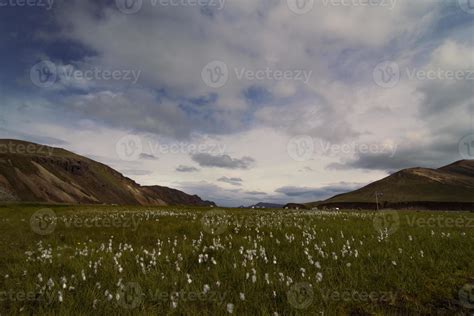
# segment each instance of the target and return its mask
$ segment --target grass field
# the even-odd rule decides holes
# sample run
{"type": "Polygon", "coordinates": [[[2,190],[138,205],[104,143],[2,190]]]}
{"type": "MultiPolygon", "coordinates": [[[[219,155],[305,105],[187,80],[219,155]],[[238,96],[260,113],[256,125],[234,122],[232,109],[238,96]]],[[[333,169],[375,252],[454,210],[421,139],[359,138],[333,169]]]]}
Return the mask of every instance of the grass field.
{"type": "Polygon", "coordinates": [[[2,232],[0,243],[0,314],[62,314],[87,315],[91,314],[210,315],[409,315],[415,314],[470,315],[474,313],[474,213],[405,211],[401,212],[325,212],[278,210],[230,210],[226,209],[65,206],[29,206],[0,206],[0,228],[2,232]]]}

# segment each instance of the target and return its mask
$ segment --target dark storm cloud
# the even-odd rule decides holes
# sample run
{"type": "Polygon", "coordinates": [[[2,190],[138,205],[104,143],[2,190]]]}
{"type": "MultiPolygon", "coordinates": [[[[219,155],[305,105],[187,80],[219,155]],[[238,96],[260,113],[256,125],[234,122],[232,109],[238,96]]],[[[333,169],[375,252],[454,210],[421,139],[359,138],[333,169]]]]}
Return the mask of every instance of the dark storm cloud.
{"type": "Polygon", "coordinates": [[[151,154],[141,153],[139,157],[141,158],[139,159],[150,160],[158,160],[158,158],[151,154]]]}
{"type": "Polygon", "coordinates": [[[317,188],[303,187],[287,186],[279,188],[275,192],[283,194],[289,197],[296,197],[304,201],[313,201],[319,199],[326,199],[338,194],[339,194],[354,190],[363,186],[362,184],[358,183],[352,183],[340,182],[340,183],[317,188]]]}
{"type": "Polygon", "coordinates": [[[200,171],[198,170],[200,169],[190,166],[181,165],[177,167],[176,170],[178,172],[187,173],[200,171]]]}
{"type": "Polygon", "coordinates": [[[228,155],[213,155],[206,153],[198,153],[193,155],[192,154],[192,159],[196,162],[202,167],[216,167],[230,169],[249,169],[255,161],[252,157],[242,157],[241,159],[233,158],[228,155]]]}
{"type": "Polygon", "coordinates": [[[226,177],[225,176],[218,179],[217,180],[217,181],[227,183],[236,186],[241,186],[243,180],[240,178],[230,177],[232,178],[226,177]]]}

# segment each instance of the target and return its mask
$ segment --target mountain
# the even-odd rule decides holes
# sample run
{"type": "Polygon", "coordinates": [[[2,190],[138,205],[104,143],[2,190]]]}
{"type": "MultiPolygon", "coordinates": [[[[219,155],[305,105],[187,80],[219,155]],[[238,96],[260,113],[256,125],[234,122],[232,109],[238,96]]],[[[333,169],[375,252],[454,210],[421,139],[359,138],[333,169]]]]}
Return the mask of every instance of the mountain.
{"type": "Polygon", "coordinates": [[[283,208],[283,205],[279,204],[272,203],[260,202],[258,203],[250,206],[247,208],[283,208]]]}
{"type": "Polygon", "coordinates": [[[404,169],[378,181],[372,183],[360,189],[350,192],[338,195],[322,202],[307,203],[308,206],[335,207],[364,207],[375,208],[375,194],[378,193],[379,205],[383,207],[416,207],[457,209],[460,208],[474,208],[474,160],[462,160],[438,169],[416,168],[404,169]]]}
{"type": "Polygon", "coordinates": [[[179,205],[210,206],[215,204],[177,190],[158,186],[142,186],[106,165],[68,151],[63,149],[18,140],[0,139],[0,201],[34,202],[80,204],[109,204],[132,205],[179,205]]]}

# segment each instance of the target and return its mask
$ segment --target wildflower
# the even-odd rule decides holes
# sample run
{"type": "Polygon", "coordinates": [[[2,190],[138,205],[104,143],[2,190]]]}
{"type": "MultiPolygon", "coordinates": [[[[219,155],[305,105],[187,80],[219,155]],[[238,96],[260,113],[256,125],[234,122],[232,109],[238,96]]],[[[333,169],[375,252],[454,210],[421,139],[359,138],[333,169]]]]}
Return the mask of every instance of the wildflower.
{"type": "Polygon", "coordinates": [[[234,304],[230,303],[228,303],[227,306],[227,312],[231,314],[233,313],[234,309],[234,304]]]}
{"type": "Polygon", "coordinates": [[[50,278],[47,283],[49,289],[51,289],[55,285],[53,280],[50,278]]]}
{"type": "Polygon", "coordinates": [[[245,301],[245,294],[244,293],[240,293],[240,299],[243,301],[245,301]]]}
{"type": "Polygon", "coordinates": [[[316,280],[317,282],[321,282],[323,278],[323,276],[321,272],[318,272],[316,275],[316,280]]]}

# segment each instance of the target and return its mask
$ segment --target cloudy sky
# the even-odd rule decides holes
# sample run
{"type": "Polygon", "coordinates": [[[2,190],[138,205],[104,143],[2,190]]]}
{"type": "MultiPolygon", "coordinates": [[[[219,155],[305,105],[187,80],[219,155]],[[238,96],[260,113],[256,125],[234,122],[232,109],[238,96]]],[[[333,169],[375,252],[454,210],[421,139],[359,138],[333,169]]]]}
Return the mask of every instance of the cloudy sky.
{"type": "Polygon", "coordinates": [[[0,137],[22,139],[62,147],[107,164],[144,185],[158,184],[178,188],[226,206],[248,205],[257,202],[303,202],[319,200],[363,185],[383,177],[398,169],[415,166],[436,167],[464,158],[474,158],[473,114],[474,110],[474,0],[464,0],[120,0],[114,1],[0,0],[1,51],[0,92],[0,137]]]}

